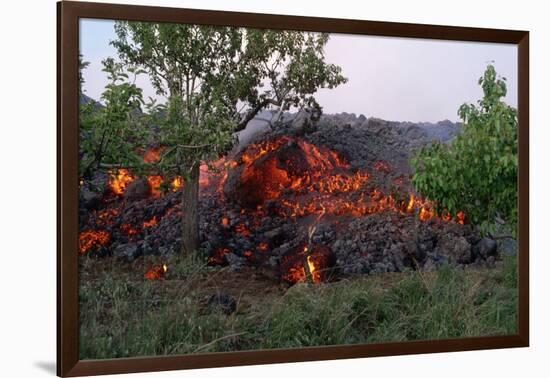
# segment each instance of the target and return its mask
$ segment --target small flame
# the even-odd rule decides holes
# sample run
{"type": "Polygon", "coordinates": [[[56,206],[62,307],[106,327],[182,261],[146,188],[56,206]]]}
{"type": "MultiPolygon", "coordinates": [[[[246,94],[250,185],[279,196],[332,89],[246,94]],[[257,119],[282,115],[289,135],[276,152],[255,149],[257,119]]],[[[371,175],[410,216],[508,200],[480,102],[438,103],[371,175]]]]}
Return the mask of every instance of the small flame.
{"type": "MultiPolygon", "coordinates": [[[[317,283],[321,282],[321,276],[319,271],[317,271],[317,270],[311,255],[308,255],[306,259],[309,271],[313,282],[317,283]]],[[[307,248],[306,246],[306,250],[307,252],[307,248]]]]}
{"type": "Polygon", "coordinates": [[[129,170],[125,168],[114,170],[109,171],[109,185],[113,192],[118,195],[122,195],[127,186],[133,181],[135,180],[135,176],[132,175],[129,170]]]}
{"type": "Polygon", "coordinates": [[[179,176],[176,176],[172,181],[171,185],[173,191],[177,191],[179,189],[183,186],[183,178],[179,176]]]}
{"type": "Polygon", "coordinates": [[[164,278],[166,272],[167,272],[168,268],[166,264],[162,264],[164,265],[160,265],[154,266],[150,269],[144,274],[144,278],[150,280],[160,279],[164,278]]]}
{"type": "Polygon", "coordinates": [[[413,211],[414,205],[414,198],[413,194],[410,194],[410,197],[409,202],[407,206],[407,212],[409,212],[409,213],[413,211]]]}

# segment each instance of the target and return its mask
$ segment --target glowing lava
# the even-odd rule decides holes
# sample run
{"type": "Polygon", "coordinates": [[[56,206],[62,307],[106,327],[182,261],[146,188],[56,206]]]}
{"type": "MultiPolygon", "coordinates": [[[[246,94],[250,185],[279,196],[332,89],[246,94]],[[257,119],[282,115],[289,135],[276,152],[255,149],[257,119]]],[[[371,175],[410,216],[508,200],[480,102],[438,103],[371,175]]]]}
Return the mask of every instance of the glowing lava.
{"type": "Polygon", "coordinates": [[[131,174],[129,170],[125,168],[119,168],[121,169],[113,170],[109,171],[109,186],[114,193],[118,195],[122,195],[127,186],[133,181],[135,180],[135,176],[131,174]]]}
{"type": "Polygon", "coordinates": [[[107,244],[110,239],[110,235],[107,231],[103,230],[87,230],[79,233],[79,252],[82,254],[86,254],[89,250],[93,248],[102,246],[107,244]]]}
{"type": "Polygon", "coordinates": [[[168,269],[167,265],[163,263],[163,265],[154,266],[150,269],[144,274],[144,278],[150,280],[160,279],[164,278],[165,275],[168,269]]]}

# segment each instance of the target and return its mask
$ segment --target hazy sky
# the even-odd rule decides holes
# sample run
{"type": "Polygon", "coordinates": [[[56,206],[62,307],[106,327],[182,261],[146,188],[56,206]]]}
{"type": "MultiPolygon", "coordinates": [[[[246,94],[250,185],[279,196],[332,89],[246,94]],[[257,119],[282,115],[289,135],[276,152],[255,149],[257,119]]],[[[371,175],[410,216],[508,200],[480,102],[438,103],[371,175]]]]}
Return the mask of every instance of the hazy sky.
{"type": "MultiPolygon", "coordinates": [[[[345,77],[349,79],[347,83],[331,90],[322,89],[315,95],[326,113],[346,112],[399,121],[427,121],[434,122],[445,119],[458,121],[457,110],[463,102],[475,102],[483,95],[477,81],[490,61],[494,63],[498,74],[508,79],[508,94],[505,101],[513,106],[517,106],[517,49],[515,45],[484,43],[460,42],[337,34],[332,34],[325,48],[326,61],[341,66],[345,77]]],[[[80,20],[80,48],[85,60],[91,63],[84,73],[84,93],[98,100],[107,82],[106,75],[101,70],[101,60],[109,56],[116,57],[116,50],[108,44],[115,37],[112,20],[80,20]]],[[[143,75],[136,80],[146,96],[156,97],[147,77],[143,75]]]]}

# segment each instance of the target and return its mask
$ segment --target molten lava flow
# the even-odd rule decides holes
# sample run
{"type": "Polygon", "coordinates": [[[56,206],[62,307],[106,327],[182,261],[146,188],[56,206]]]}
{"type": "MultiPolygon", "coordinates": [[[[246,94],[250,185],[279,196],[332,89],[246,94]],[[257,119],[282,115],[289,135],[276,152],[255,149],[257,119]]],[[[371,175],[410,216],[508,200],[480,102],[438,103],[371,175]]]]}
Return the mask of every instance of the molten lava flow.
{"type": "Polygon", "coordinates": [[[160,279],[164,278],[165,275],[168,269],[166,264],[155,266],[154,266],[150,269],[144,274],[144,278],[149,280],[160,279]]]}
{"type": "Polygon", "coordinates": [[[146,163],[151,163],[160,160],[160,155],[163,149],[163,147],[155,147],[148,150],[147,150],[143,157],[143,161],[146,163]]]}
{"type": "Polygon", "coordinates": [[[236,164],[236,162],[232,160],[227,161],[225,157],[224,157],[209,163],[203,162],[200,166],[199,184],[202,195],[208,195],[215,194],[223,196],[223,186],[227,177],[227,168],[233,168],[236,164]]]}
{"type": "MultiPolygon", "coordinates": [[[[451,220],[452,217],[444,215],[438,216],[433,203],[411,194],[408,200],[397,199],[393,196],[384,194],[380,190],[369,185],[369,174],[363,170],[351,172],[349,163],[337,153],[322,146],[316,146],[300,138],[284,136],[276,139],[249,145],[240,158],[243,165],[239,185],[236,189],[241,204],[250,209],[256,208],[256,213],[265,201],[276,200],[278,205],[276,211],[280,216],[291,217],[301,217],[326,211],[328,214],[362,216],[388,210],[403,213],[417,213],[420,220],[425,221],[436,217],[443,220],[451,220]]],[[[374,170],[387,173],[392,169],[387,161],[375,161],[374,170]]],[[[396,181],[402,183],[403,177],[396,181]]],[[[457,216],[457,221],[464,221],[457,216]]]]}
{"type": "Polygon", "coordinates": [[[149,175],[151,176],[147,176],[147,180],[151,188],[151,191],[152,195],[159,197],[162,193],[161,188],[161,186],[163,182],[163,177],[159,175],[149,175]]]}
{"type": "Polygon", "coordinates": [[[268,153],[272,151],[276,150],[286,143],[288,143],[291,139],[290,137],[284,136],[274,140],[270,140],[248,146],[246,150],[241,157],[241,161],[248,166],[259,158],[268,153]]]}
{"type": "Polygon", "coordinates": [[[110,225],[114,224],[114,220],[113,218],[117,216],[120,212],[121,211],[117,208],[109,208],[96,212],[94,210],[94,214],[97,216],[96,223],[98,225],[110,225]]]}
{"type": "Polygon", "coordinates": [[[109,185],[113,192],[118,195],[122,195],[127,186],[133,181],[135,180],[135,176],[132,175],[128,169],[124,168],[119,168],[121,169],[113,170],[109,171],[109,185]]]}
{"type": "Polygon", "coordinates": [[[104,230],[88,230],[80,233],[79,236],[79,251],[81,254],[85,254],[91,249],[95,247],[99,247],[104,245],[108,243],[110,238],[110,234],[104,230]]]}
{"type": "MultiPolygon", "coordinates": [[[[232,160],[226,161],[225,156],[215,161],[209,163],[203,162],[200,166],[200,172],[199,183],[201,190],[208,194],[212,191],[216,193],[222,193],[223,185],[227,176],[227,168],[233,168],[238,164],[232,160]]],[[[128,168],[122,168],[109,171],[109,185],[115,194],[122,195],[129,184],[136,179],[128,168]]],[[[151,188],[151,194],[156,197],[162,195],[161,186],[165,178],[159,174],[146,176],[146,178],[151,188]]],[[[143,156],[144,163],[152,163],[159,161],[164,147],[161,146],[148,149],[143,156]]],[[[170,179],[170,189],[175,192],[184,186],[184,182],[182,176],[176,176],[170,179]]]]}
{"type": "Polygon", "coordinates": [[[179,189],[183,186],[183,178],[179,176],[175,176],[177,177],[174,177],[171,183],[172,189],[173,191],[177,191],[179,189]]]}
{"type": "Polygon", "coordinates": [[[347,192],[359,189],[368,179],[368,174],[361,172],[349,173],[349,165],[344,158],[333,151],[321,146],[316,146],[299,138],[285,136],[274,140],[266,141],[248,146],[239,160],[243,163],[239,184],[240,197],[241,203],[247,207],[252,208],[262,204],[267,200],[278,199],[285,192],[291,191],[297,194],[347,192]]]}
{"type": "Polygon", "coordinates": [[[147,221],[143,222],[143,227],[146,228],[155,226],[158,223],[157,218],[155,215],[154,217],[147,221]]]}

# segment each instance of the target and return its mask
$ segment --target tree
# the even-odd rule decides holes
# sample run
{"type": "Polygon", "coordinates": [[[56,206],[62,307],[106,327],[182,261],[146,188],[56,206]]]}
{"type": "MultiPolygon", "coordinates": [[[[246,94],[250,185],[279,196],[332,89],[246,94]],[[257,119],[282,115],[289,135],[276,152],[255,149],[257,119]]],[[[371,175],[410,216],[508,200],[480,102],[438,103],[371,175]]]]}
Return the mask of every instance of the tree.
{"type": "Polygon", "coordinates": [[[329,35],[290,31],[279,31],[178,24],[133,22],[119,21],[115,25],[117,39],[112,42],[122,60],[145,70],[158,94],[167,97],[165,122],[162,122],[159,143],[164,146],[158,166],[167,175],[181,175],[184,179],[182,202],[182,253],[187,254],[194,252],[199,245],[198,214],[199,168],[201,161],[207,161],[220,156],[232,145],[235,131],[243,129],[256,114],[266,107],[277,106],[287,110],[291,107],[310,106],[320,108],[312,95],[321,87],[331,88],[345,82],[339,67],[325,63],[323,51],[329,35]]]}
{"type": "MultiPolygon", "coordinates": [[[[134,147],[145,135],[139,121],[139,115],[143,101],[142,96],[142,90],[136,86],[134,82],[128,82],[129,77],[121,63],[117,63],[111,58],[107,58],[102,63],[104,67],[103,71],[107,73],[109,82],[101,96],[104,106],[94,102],[80,104],[80,131],[82,135],[80,139],[80,177],[88,177],[101,167],[102,163],[122,165],[139,165],[142,161],[134,147]]],[[[131,67],[128,71],[137,75],[139,71],[131,67]]],[[[84,82],[80,73],[81,83],[84,82]]],[[[82,64],[81,68],[88,65],[82,64]]]]}
{"type": "Polygon", "coordinates": [[[489,231],[497,218],[505,220],[514,234],[517,221],[517,175],[518,157],[517,110],[500,100],[506,95],[506,78],[498,78],[493,66],[489,65],[479,82],[483,90],[484,97],[478,101],[478,106],[463,103],[458,112],[463,122],[463,132],[448,144],[436,143],[421,148],[411,161],[414,172],[412,181],[418,191],[429,198],[436,201],[440,209],[446,209],[453,213],[463,209],[470,221],[480,224],[483,230],[489,231]]]}

